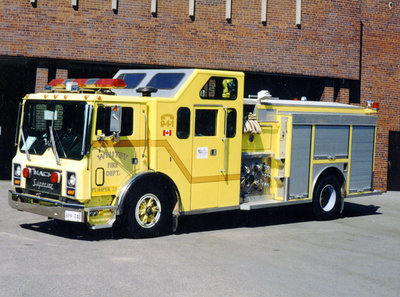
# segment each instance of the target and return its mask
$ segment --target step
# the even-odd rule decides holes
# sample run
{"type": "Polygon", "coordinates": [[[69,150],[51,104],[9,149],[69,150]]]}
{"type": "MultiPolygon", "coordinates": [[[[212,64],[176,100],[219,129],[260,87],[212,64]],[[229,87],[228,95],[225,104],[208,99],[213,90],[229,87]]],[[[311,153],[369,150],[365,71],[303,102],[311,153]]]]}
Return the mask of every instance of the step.
{"type": "Polygon", "coordinates": [[[249,210],[265,208],[274,207],[280,206],[297,204],[310,203],[311,199],[294,200],[284,201],[275,200],[271,199],[266,199],[268,200],[263,200],[253,201],[247,202],[240,204],[240,210],[249,210]]]}

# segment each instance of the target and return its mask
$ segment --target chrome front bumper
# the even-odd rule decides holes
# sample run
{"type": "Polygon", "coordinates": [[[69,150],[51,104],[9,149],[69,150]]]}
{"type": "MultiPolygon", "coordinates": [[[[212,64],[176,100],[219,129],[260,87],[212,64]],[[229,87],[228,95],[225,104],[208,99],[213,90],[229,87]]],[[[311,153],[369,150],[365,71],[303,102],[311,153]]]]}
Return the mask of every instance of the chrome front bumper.
{"type": "Polygon", "coordinates": [[[101,210],[110,210],[112,215],[110,219],[106,224],[98,225],[89,225],[91,229],[111,228],[116,218],[117,208],[118,207],[112,206],[86,207],[83,205],[67,203],[33,195],[22,193],[18,193],[9,189],[9,197],[8,202],[11,207],[18,210],[32,213],[60,220],[83,223],[87,223],[87,217],[88,217],[101,210]]]}

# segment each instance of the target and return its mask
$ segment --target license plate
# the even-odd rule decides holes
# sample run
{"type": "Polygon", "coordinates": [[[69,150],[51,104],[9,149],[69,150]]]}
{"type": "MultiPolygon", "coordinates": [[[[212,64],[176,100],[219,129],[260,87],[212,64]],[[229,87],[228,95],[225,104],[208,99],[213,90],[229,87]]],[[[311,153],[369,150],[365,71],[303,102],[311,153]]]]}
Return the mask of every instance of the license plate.
{"type": "Polygon", "coordinates": [[[74,211],[70,211],[66,210],[65,213],[65,220],[68,221],[78,222],[82,222],[82,213],[80,212],[74,211]]]}

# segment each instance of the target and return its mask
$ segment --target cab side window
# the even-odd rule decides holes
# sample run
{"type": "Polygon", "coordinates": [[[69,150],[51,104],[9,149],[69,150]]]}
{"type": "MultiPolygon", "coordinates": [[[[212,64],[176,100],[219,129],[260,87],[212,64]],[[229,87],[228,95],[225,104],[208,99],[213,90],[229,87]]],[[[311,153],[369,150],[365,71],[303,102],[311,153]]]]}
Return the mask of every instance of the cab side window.
{"type": "Polygon", "coordinates": [[[195,119],[195,136],[215,136],[216,132],[217,110],[196,110],[195,119]]]}
{"type": "Polygon", "coordinates": [[[211,77],[207,82],[202,88],[199,95],[202,99],[225,100],[235,100],[237,97],[237,93],[238,83],[236,78],[226,77],[211,77]]]}
{"type": "Polygon", "coordinates": [[[237,117],[237,113],[235,109],[228,109],[227,122],[227,133],[226,137],[231,138],[235,137],[236,135],[236,127],[237,117]]]}
{"type": "Polygon", "coordinates": [[[180,139],[186,139],[189,137],[190,133],[190,109],[185,107],[183,107],[178,109],[177,116],[177,137],[180,139]]]}
{"type": "MultiPolygon", "coordinates": [[[[105,134],[103,135],[107,136],[113,135],[110,131],[110,123],[111,107],[100,106],[97,111],[96,130],[96,135],[105,134]]],[[[121,127],[120,136],[127,136],[132,135],[133,131],[133,109],[129,107],[122,107],[121,122],[121,127]]]]}

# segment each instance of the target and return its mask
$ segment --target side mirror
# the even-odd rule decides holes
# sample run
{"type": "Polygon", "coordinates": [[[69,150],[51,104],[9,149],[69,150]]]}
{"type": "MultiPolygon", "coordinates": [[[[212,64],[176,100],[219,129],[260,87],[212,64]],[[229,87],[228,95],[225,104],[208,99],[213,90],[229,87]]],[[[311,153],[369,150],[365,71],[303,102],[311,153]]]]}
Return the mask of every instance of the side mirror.
{"type": "Polygon", "coordinates": [[[121,120],[122,110],[121,106],[114,106],[111,108],[110,117],[110,132],[112,132],[114,137],[115,137],[115,142],[118,142],[119,140],[119,136],[121,129],[121,120]]]}

